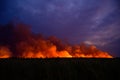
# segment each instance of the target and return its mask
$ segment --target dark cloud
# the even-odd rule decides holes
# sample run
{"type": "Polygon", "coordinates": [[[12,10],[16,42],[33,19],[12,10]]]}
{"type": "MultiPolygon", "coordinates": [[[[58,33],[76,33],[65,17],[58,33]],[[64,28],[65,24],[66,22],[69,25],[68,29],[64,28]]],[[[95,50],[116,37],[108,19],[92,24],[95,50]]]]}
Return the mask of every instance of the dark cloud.
{"type": "Polygon", "coordinates": [[[118,9],[120,9],[120,0],[115,0],[116,6],[117,4],[118,9]]]}
{"type": "Polygon", "coordinates": [[[3,0],[5,1],[1,1],[0,10],[1,11],[0,16],[0,24],[5,24],[17,17],[17,19],[23,22],[32,26],[34,26],[32,28],[33,32],[37,33],[41,33],[47,36],[52,35],[54,35],[63,39],[66,38],[72,43],[86,42],[90,44],[94,44],[101,47],[102,46],[104,45],[109,47],[109,45],[113,45],[117,43],[118,44],[117,38],[118,40],[119,38],[119,34],[120,34],[118,30],[119,30],[120,16],[119,17],[120,10],[119,12],[120,6],[120,1],[118,0],[66,0],[35,0],[37,1],[31,0],[13,0],[11,1],[7,0],[3,0]],[[109,39],[113,38],[112,39],[112,40],[109,39]]]}
{"type": "Polygon", "coordinates": [[[4,11],[4,9],[6,9],[8,4],[7,1],[8,0],[1,0],[0,3],[0,11],[4,11]]]}

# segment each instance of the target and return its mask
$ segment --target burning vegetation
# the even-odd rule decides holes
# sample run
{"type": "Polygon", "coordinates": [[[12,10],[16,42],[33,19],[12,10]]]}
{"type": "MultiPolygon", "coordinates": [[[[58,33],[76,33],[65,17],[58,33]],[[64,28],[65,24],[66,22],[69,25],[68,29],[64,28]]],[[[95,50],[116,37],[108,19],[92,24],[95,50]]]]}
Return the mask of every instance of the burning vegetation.
{"type": "Polygon", "coordinates": [[[8,58],[12,57],[25,58],[73,58],[71,57],[78,58],[112,58],[112,57],[109,53],[101,51],[102,50],[97,49],[94,45],[88,46],[84,44],[73,45],[63,42],[59,39],[53,36],[45,38],[40,34],[36,34],[31,32],[30,30],[26,25],[20,24],[12,25],[14,24],[9,24],[5,26],[0,26],[0,58],[8,58]]]}

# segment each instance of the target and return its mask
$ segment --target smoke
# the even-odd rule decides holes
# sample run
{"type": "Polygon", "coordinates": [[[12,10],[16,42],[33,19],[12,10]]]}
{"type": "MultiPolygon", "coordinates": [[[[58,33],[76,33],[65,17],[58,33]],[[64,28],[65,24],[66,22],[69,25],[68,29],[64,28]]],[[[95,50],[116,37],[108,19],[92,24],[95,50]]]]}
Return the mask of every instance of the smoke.
{"type": "Polygon", "coordinates": [[[93,58],[112,58],[112,57],[109,53],[101,51],[102,50],[97,49],[94,45],[90,45],[90,46],[84,44],[84,43],[76,45],[72,45],[67,42],[65,42],[55,37],[56,36],[44,37],[44,36],[40,34],[36,34],[32,32],[31,33],[30,27],[24,24],[19,24],[21,23],[15,24],[10,23],[10,24],[5,25],[0,27],[0,58],[18,57],[21,58],[54,58],[58,57],[61,58],[65,57],[70,58],[74,57],[93,58]]]}

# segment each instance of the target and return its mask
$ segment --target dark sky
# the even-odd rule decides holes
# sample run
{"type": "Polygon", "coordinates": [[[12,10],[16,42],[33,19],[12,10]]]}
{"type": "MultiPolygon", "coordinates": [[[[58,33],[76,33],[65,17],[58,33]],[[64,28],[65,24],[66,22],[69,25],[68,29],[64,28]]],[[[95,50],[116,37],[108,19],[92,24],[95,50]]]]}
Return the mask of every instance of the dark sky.
{"type": "Polygon", "coordinates": [[[79,43],[84,42],[87,44],[93,44],[102,49],[103,50],[110,52],[112,55],[120,57],[120,10],[120,1],[118,0],[0,0],[0,24],[6,24],[13,20],[17,18],[20,21],[31,26],[32,26],[32,31],[36,33],[41,33],[48,36],[53,35],[58,37],[59,38],[63,39],[67,39],[72,43],[78,44],[79,43]]]}

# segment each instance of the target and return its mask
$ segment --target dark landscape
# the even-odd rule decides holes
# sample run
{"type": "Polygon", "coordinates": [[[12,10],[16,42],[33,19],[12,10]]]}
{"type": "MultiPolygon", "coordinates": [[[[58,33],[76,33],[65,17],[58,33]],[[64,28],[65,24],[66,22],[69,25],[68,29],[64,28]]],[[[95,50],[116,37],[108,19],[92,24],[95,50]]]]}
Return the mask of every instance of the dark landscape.
{"type": "Polygon", "coordinates": [[[120,80],[120,59],[118,58],[112,58],[108,59],[104,58],[47,58],[43,59],[31,58],[33,59],[27,58],[10,58],[6,59],[0,59],[0,70],[1,74],[0,76],[1,80],[11,79],[12,80],[107,80],[111,79],[116,80],[120,80]]]}

